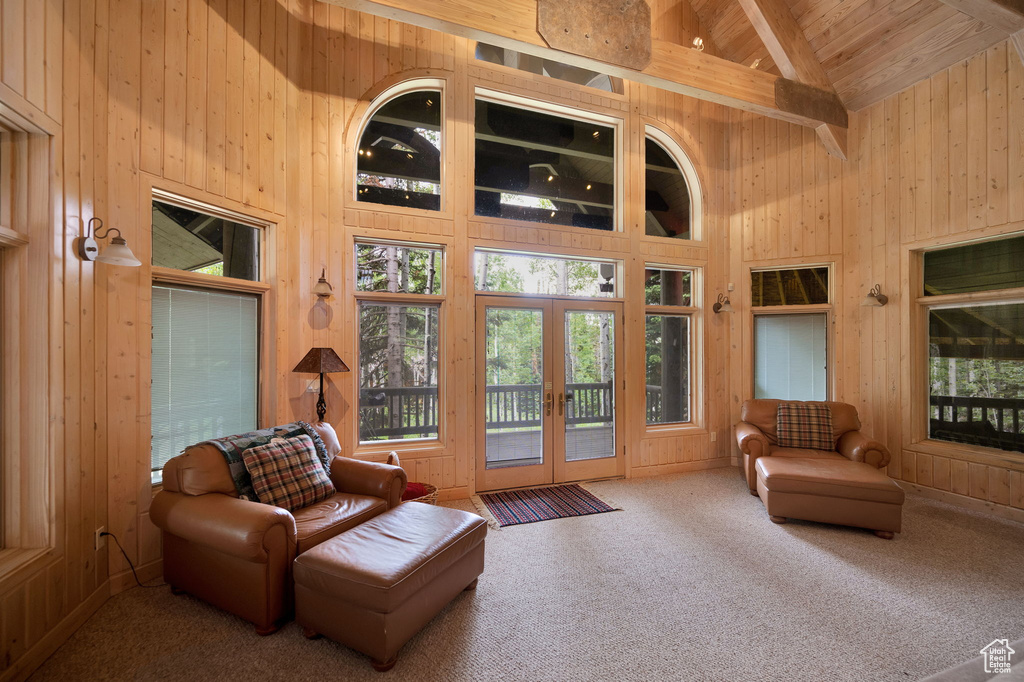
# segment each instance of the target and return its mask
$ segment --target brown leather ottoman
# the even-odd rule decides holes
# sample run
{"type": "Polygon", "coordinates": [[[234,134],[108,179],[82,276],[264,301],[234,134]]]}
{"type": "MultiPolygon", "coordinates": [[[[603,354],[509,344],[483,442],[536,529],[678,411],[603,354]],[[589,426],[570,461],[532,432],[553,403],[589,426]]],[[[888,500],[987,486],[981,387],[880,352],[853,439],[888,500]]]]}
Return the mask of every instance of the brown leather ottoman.
{"type": "Polygon", "coordinates": [[[409,501],[302,553],[294,560],[295,605],[296,621],[302,626],[307,637],[323,635],[371,657],[375,669],[386,672],[394,665],[398,650],[462,590],[474,589],[484,566],[484,540],[487,529],[486,521],[473,513],[409,501]]]}
{"type": "Polygon", "coordinates": [[[768,456],[756,459],[757,492],[773,522],[784,523],[787,517],[819,522],[846,525],[870,529],[882,538],[891,539],[894,532],[900,531],[904,491],[883,472],[865,463],[844,460],[777,458],[768,456]]]}

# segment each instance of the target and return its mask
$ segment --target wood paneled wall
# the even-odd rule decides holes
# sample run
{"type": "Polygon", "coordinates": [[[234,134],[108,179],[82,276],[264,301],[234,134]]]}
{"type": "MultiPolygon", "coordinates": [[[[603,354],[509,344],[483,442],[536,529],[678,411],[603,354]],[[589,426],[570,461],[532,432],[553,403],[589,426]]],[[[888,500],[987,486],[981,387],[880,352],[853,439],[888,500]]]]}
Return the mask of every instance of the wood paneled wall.
{"type": "Polygon", "coordinates": [[[911,323],[919,290],[910,286],[914,250],[1024,230],[1024,64],[1011,43],[1004,41],[860,112],[854,161],[859,169],[856,184],[848,187],[857,197],[856,227],[848,244],[848,257],[856,263],[857,289],[847,296],[849,304],[878,282],[891,301],[882,309],[863,308],[849,321],[860,329],[857,372],[850,368],[849,380],[858,382],[862,416],[893,453],[889,475],[926,489],[950,492],[1003,508],[1024,509],[1024,462],[1009,454],[980,456],[969,448],[915,443],[910,404],[918,395],[912,383],[910,358],[920,350],[912,348],[911,323]]]}
{"type": "MultiPolygon", "coordinates": [[[[346,359],[357,354],[352,243],[354,236],[408,238],[444,244],[447,250],[446,357],[447,419],[442,442],[402,456],[412,478],[430,481],[454,497],[473,491],[473,285],[468,263],[477,244],[620,257],[626,265],[626,325],[643,328],[642,273],[645,261],[701,266],[705,312],[696,321],[703,352],[702,426],[682,432],[645,431],[642,401],[627,401],[627,472],[634,477],[726,464],[734,451],[730,429],[750,388],[749,267],[804,262],[834,262],[835,394],[859,405],[865,422],[901,454],[891,471],[907,480],[1020,506],[1020,473],[968,466],[902,448],[901,339],[903,249],[924,239],[960,237],[1013,228],[1021,219],[1021,66],[1002,45],[852,118],[850,164],[828,158],[811,131],[633,84],[619,97],[474,61],[471,42],[308,0],[0,0],[0,95],[56,129],[54,160],[62,185],[56,197],[55,240],[64,257],[54,266],[62,353],[52,359],[63,397],[60,450],[53,453],[62,484],[55,494],[60,541],[51,562],[39,573],[0,580],[0,678],[23,677],[107,596],[130,585],[126,566],[112,546],[95,553],[92,533],[102,525],[117,535],[145,579],[159,572],[160,538],[149,521],[149,438],[150,269],[83,264],[70,250],[83,222],[95,216],[120,229],[144,264],[150,260],[149,193],[153,187],[248,214],[272,224],[265,313],[274,332],[263,344],[269,367],[263,418],[274,423],[312,416],[316,396],[304,391],[309,378],[289,371],[311,345],[331,345],[346,359]],[[681,244],[643,237],[642,168],[632,163],[625,177],[624,233],[606,234],[571,228],[537,227],[472,217],[472,186],[461,180],[472,156],[472,94],[479,85],[623,118],[627,156],[640,156],[645,123],[663,128],[689,153],[703,184],[703,241],[681,244]],[[372,95],[412,75],[444,79],[451,124],[446,136],[448,198],[437,216],[357,204],[349,198],[356,129],[372,95]],[[859,308],[859,299],[875,280],[897,300],[882,310],[859,308]],[[321,267],[337,290],[325,307],[317,304],[311,290],[321,267]],[[735,313],[714,315],[709,306],[732,283],[735,313]]],[[[351,373],[329,377],[327,401],[347,454],[354,452],[356,375],[351,373]]],[[[640,335],[626,334],[626,376],[641,376],[644,354],[640,335]]],[[[670,38],[686,44],[697,20],[691,17],[670,38]]]]}
{"type": "MultiPolygon", "coordinates": [[[[64,254],[58,266],[63,298],[63,357],[52,360],[64,383],[64,445],[56,455],[67,484],[56,493],[64,540],[50,568],[22,579],[0,581],[4,612],[0,678],[23,677],[110,593],[131,586],[128,568],[113,545],[94,553],[93,532],[101,525],[116,534],[145,579],[160,572],[160,537],[148,519],[150,419],[150,193],[155,187],[271,222],[265,308],[273,334],[263,342],[268,368],[263,420],[274,423],[313,416],[315,395],[304,391],[309,378],[289,371],[311,345],[331,345],[346,359],[357,354],[352,241],[357,236],[410,239],[444,244],[448,252],[445,349],[446,425],[440,445],[402,454],[411,478],[432,482],[453,497],[473,491],[473,285],[468,263],[475,245],[504,246],[622,258],[628,276],[626,324],[643,327],[642,282],[644,262],[682,262],[701,267],[709,304],[726,281],[729,191],[725,108],[630,84],[625,95],[608,94],[474,61],[472,42],[307,0],[49,0],[45,3],[0,0],[4,41],[0,51],[3,100],[17,98],[61,129],[54,156],[64,178],[54,230],[64,254]],[[677,244],[643,237],[642,169],[634,163],[625,177],[624,234],[607,234],[572,228],[541,228],[472,218],[472,184],[461,181],[472,157],[472,96],[478,85],[621,117],[627,155],[641,154],[644,124],[660,126],[690,154],[704,186],[704,243],[677,244]],[[412,75],[444,79],[450,125],[446,137],[448,188],[445,210],[435,215],[357,204],[351,199],[352,155],[358,125],[371,97],[412,75]],[[84,222],[95,216],[120,230],[144,265],[137,269],[82,263],[70,249],[84,222]],[[337,295],[318,306],[311,290],[322,267],[337,295]]],[[[627,407],[627,471],[640,476],[729,463],[727,396],[730,320],[717,316],[698,320],[704,349],[703,425],[683,432],[644,433],[641,403],[627,407]]],[[[348,455],[356,446],[356,374],[329,376],[327,405],[348,455]]],[[[636,337],[626,343],[625,376],[642,376],[643,344],[636,337]]],[[[689,14],[667,39],[687,43],[698,20],[689,14]]]]}
{"type": "Polygon", "coordinates": [[[1010,455],[980,456],[969,448],[915,443],[909,405],[916,399],[911,381],[911,320],[915,310],[910,268],[916,249],[1024,230],[1024,65],[1010,42],[998,44],[850,117],[850,161],[842,164],[826,156],[814,142],[812,131],[734,111],[729,137],[732,196],[730,276],[737,279],[740,328],[734,335],[741,345],[732,349],[732,394],[739,402],[752,395],[749,268],[790,263],[833,263],[832,392],[836,399],[856,404],[866,429],[892,450],[889,475],[927,491],[947,492],[972,498],[991,508],[1024,509],[1024,463],[1010,455]],[[859,303],[876,282],[890,299],[884,308],[862,308],[859,303]]]}

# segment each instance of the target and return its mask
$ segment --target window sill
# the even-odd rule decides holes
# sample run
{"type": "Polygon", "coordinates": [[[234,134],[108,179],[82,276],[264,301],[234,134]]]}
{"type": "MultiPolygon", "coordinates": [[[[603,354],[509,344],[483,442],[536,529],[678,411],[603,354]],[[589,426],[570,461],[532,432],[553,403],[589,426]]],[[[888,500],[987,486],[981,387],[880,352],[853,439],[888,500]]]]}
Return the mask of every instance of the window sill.
{"type": "Polygon", "coordinates": [[[1024,471],[1024,453],[1017,453],[986,448],[967,444],[946,442],[929,439],[919,441],[906,445],[902,448],[917,453],[943,457],[951,459],[1020,471],[1024,471]]]}
{"type": "Polygon", "coordinates": [[[653,438],[675,437],[703,435],[708,433],[707,429],[700,425],[693,423],[672,423],[659,425],[647,424],[642,438],[646,439],[653,438]]]}
{"type": "Polygon", "coordinates": [[[50,548],[11,548],[7,549],[0,549],[0,592],[8,585],[19,582],[26,577],[36,572],[40,564],[50,560],[50,548]]]}
{"type": "Polygon", "coordinates": [[[351,456],[356,459],[361,459],[371,461],[386,461],[388,455],[393,451],[399,455],[400,460],[417,455],[421,457],[434,457],[441,456],[446,450],[445,444],[436,439],[424,439],[421,440],[377,442],[360,444],[351,456]]]}

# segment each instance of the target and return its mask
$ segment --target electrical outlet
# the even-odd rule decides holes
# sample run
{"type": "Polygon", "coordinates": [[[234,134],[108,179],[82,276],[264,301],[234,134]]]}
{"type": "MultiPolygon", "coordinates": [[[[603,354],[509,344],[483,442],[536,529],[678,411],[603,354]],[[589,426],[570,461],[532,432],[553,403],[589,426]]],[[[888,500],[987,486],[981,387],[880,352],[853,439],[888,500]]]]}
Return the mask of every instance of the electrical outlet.
{"type": "Polygon", "coordinates": [[[713,431],[710,434],[710,442],[716,442],[717,438],[717,432],[713,431]]]}
{"type": "Polygon", "coordinates": [[[94,550],[100,550],[106,543],[105,537],[102,534],[106,532],[104,527],[100,527],[96,529],[94,536],[94,550]]]}

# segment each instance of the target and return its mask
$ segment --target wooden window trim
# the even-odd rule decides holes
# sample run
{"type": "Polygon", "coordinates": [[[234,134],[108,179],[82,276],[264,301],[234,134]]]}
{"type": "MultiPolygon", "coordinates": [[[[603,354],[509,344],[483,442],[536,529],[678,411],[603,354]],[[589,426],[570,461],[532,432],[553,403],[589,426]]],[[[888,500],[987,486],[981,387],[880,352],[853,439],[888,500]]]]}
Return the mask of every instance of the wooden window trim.
{"type": "Polygon", "coordinates": [[[974,243],[1019,237],[1021,233],[1015,232],[978,239],[906,250],[909,263],[910,276],[907,285],[910,319],[909,332],[905,338],[909,338],[910,358],[909,390],[911,397],[911,413],[909,424],[905,420],[904,427],[903,449],[967,462],[1024,471],[1024,454],[965,443],[937,440],[929,437],[930,399],[928,361],[928,315],[930,310],[968,306],[977,304],[1024,303],[1024,288],[1001,289],[929,296],[920,295],[924,285],[924,254],[928,251],[956,248],[974,243]]]}
{"type": "Polygon", "coordinates": [[[5,386],[0,398],[0,485],[2,489],[0,515],[0,587],[23,578],[53,558],[62,545],[62,537],[57,525],[55,493],[62,480],[62,472],[54,466],[62,434],[63,374],[53,360],[59,356],[63,307],[60,272],[55,267],[62,259],[63,239],[56,238],[64,229],[56,215],[52,199],[61,187],[50,163],[57,127],[49,128],[50,120],[32,123],[0,101],[0,279],[0,344],[3,348],[0,371],[5,386]]]}
{"type": "Polygon", "coordinates": [[[447,450],[447,386],[445,366],[443,359],[448,352],[445,328],[447,311],[448,265],[449,246],[441,243],[418,241],[407,241],[359,236],[351,241],[351,282],[352,290],[354,349],[355,396],[353,401],[356,408],[353,456],[360,459],[383,461],[392,450],[397,453],[414,452],[421,457],[440,456],[447,450]],[[438,310],[437,350],[438,354],[437,381],[438,424],[436,437],[425,438],[367,441],[360,441],[360,394],[359,381],[361,344],[360,309],[364,303],[378,305],[433,306],[438,310]],[[370,291],[358,291],[356,279],[358,271],[358,248],[360,244],[371,245],[429,249],[441,252],[441,294],[430,294],[370,291]]]}
{"type": "MultiPolygon", "coordinates": [[[[681,306],[644,304],[642,313],[644,330],[646,326],[646,317],[652,315],[689,316],[690,336],[689,362],[690,366],[690,421],[650,424],[646,423],[646,343],[639,344],[641,351],[640,394],[645,404],[640,408],[643,416],[644,438],[690,435],[706,433],[704,399],[704,350],[703,309],[700,305],[681,306]]],[[[704,300],[703,266],[693,265],[669,265],[658,262],[644,262],[642,274],[651,269],[691,272],[691,304],[704,300]]],[[[641,286],[641,301],[644,294],[641,286]]]]}
{"type": "MultiPolygon", "coordinates": [[[[615,132],[615,142],[613,159],[615,183],[614,208],[611,234],[622,235],[626,234],[625,199],[626,164],[625,160],[626,150],[624,138],[627,130],[625,118],[576,106],[553,102],[522,95],[496,90],[481,83],[473,88],[471,103],[474,107],[478,99],[535,112],[611,127],[615,132]]],[[[475,212],[475,199],[471,198],[472,204],[469,208],[469,219],[501,225],[534,227],[540,229],[585,234],[602,234],[602,230],[496,217],[478,216],[475,212]]],[[[472,126],[474,151],[471,170],[475,174],[476,155],[475,150],[475,121],[472,126]]]]}
{"type": "MultiPolygon", "coordinates": [[[[639,221],[639,236],[655,243],[668,243],[692,246],[704,244],[703,221],[702,222],[704,201],[703,188],[697,168],[682,145],[664,129],[646,122],[643,127],[644,146],[648,137],[661,147],[675,162],[686,182],[690,198],[690,239],[682,239],[647,235],[644,226],[647,218],[639,221]]],[[[646,153],[644,155],[643,171],[640,175],[642,186],[639,196],[644,198],[646,190],[646,153]]]]}

